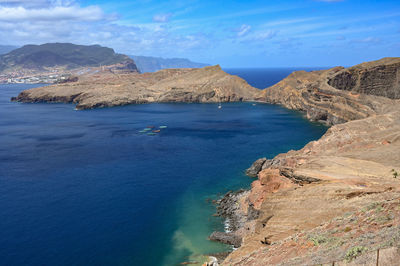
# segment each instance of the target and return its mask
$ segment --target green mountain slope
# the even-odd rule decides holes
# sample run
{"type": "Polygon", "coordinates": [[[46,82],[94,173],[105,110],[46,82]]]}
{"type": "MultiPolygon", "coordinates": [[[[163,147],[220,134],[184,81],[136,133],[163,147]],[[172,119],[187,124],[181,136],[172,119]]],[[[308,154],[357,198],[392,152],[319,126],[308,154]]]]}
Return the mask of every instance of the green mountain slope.
{"type": "Polygon", "coordinates": [[[46,68],[59,67],[64,67],[67,69],[72,69],[82,67],[92,67],[122,63],[127,64],[128,68],[133,70],[137,70],[134,61],[125,55],[115,53],[113,49],[96,45],[87,46],[83,45],[77,45],[69,43],[46,43],[48,44],[36,45],[27,45],[0,56],[0,71],[25,69],[36,70],[42,70],[46,68]]]}

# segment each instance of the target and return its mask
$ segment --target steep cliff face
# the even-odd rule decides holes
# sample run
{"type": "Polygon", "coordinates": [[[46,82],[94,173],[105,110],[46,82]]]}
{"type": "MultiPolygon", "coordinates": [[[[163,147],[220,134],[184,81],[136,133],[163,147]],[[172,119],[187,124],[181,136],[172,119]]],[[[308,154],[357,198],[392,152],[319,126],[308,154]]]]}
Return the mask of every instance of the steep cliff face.
{"type": "Polygon", "coordinates": [[[111,72],[103,72],[92,75],[80,76],[78,81],[74,82],[26,90],[22,92],[12,100],[23,102],[69,102],[76,103],[76,109],[85,109],[114,106],[138,103],[165,102],[215,102],[252,101],[259,90],[252,87],[239,77],[230,75],[221,70],[220,66],[213,66],[200,69],[168,69],[153,73],[136,74],[138,73],[115,74],[111,72]]]}
{"type": "Polygon", "coordinates": [[[309,72],[301,71],[295,72],[277,84],[262,91],[258,97],[259,100],[276,104],[280,104],[288,108],[306,112],[309,119],[315,121],[323,121],[328,124],[332,125],[354,120],[368,117],[372,115],[381,113],[386,108],[387,98],[396,99],[400,97],[400,76],[399,72],[400,66],[400,58],[386,58],[376,61],[362,64],[349,68],[336,67],[328,70],[309,72]]]}
{"type": "MultiPolygon", "coordinates": [[[[289,108],[306,111],[310,119],[323,120],[333,125],[321,139],[309,143],[303,149],[280,154],[273,159],[258,159],[248,171],[253,177],[258,171],[257,179],[252,184],[250,191],[237,201],[243,205],[242,216],[248,215],[248,207],[252,206],[259,214],[257,219],[246,224],[235,233],[242,238],[241,246],[226,258],[223,265],[310,265],[321,264],[332,265],[332,262],[353,259],[362,253],[353,254],[355,249],[374,251],[380,248],[395,246],[400,247],[399,220],[397,219],[400,209],[394,210],[387,202],[400,202],[400,178],[396,176],[400,169],[400,100],[394,99],[399,91],[397,75],[400,68],[400,58],[391,58],[362,64],[348,69],[340,68],[314,72],[296,72],[281,82],[261,92],[261,99],[268,102],[281,104],[289,108]],[[337,88],[332,87],[329,82],[337,88]]],[[[371,258],[366,256],[367,262],[372,262],[371,258]]]]}
{"type": "Polygon", "coordinates": [[[400,60],[397,58],[385,58],[377,61],[364,63],[347,69],[343,69],[337,73],[332,77],[328,79],[328,84],[337,89],[351,91],[354,93],[360,93],[372,95],[382,96],[393,99],[400,99],[400,60]]]}

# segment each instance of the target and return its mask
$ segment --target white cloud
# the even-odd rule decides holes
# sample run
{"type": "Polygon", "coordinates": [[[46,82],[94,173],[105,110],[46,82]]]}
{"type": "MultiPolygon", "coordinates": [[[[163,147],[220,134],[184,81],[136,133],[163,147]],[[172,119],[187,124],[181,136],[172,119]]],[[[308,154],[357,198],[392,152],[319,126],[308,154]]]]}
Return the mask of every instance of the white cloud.
{"type": "Polygon", "coordinates": [[[21,6],[17,7],[0,7],[0,21],[16,22],[23,21],[32,21],[36,22],[43,21],[51,21],[70,20],[91,21],[103,19],[104,17],[102,10],[96,6],[89,6],[83,8],[75,5],[73,6],[57,6],[50,8],[27,9],[27,8],[21,6]]]}
{"type": "Polygon", "coordinates": [[[166,13],[168,14],[158,14],[154,16],[153,17],[153,21],[156,22],[163,23],[168,22],[172,15],[171,13],[166,13]]]}
{"type": "Polygon", "coordinates": [[[263,41],[274,38],[277,35],[278,31],[276,30],[257,30],[245,35],[245,36],[240,39],[241,42],[248,42],[248,41],[252,42],[259,41],[263,41]]]}
{"type": "Polygon", "coordinates": [[[255,40],[263,40],[270,39],[276,36],[277,32],[276,30],[269,30],[265,31],[262,31],[257,33],[254,37],[255,40]]]}
{"type": "Polygon", "coordinates": [[[68,6],[72,5],[76,3],[75,0],[0,0],[0,6],[22,6],[26,8],[37,8],[41,7],[60,6],[68,6]]]}
{"type": "Polygon", "coordinates": [[[380,43],[381,41],[381,39],[376,37],[366,37],[368,38],[358,39],[353,40],[350,42],[357,43],[374,44],[380,43]]]}
{"type": "Polygon", "coordinates": [[[250,29],[251,31],[251,26],[246,24],[245,24],[241,25],[242,26],[238,29],[236,30],[238,31],[237,34],[238,37],[242,37],[249,33],[250,29]]]}

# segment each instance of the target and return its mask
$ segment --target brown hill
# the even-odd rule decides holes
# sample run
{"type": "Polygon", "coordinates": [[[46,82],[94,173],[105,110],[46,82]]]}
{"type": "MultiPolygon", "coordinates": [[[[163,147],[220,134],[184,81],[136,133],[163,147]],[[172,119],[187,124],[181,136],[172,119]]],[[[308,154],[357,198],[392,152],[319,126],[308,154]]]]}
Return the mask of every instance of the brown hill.
{"type": "Polygon", "coordinates": [[[12,100],[23,102],[69,102],[76,103],[76,109],[84,109],[132,104],[158,102],[218,102],[249,101],[254,99],[259,90],[250,86],[241,78],[227,74],[218,66],[212,66],[199,69],[167,69],[152,73],[139,74],[135,73],[116,74],[106,71],[91,75],[80,76],[78,82],[73,82],[32,89],[23,91],[16,97],[12,100]]]}
{"type": "Polygon", "coordinates": [[[306,112],[307,116],[310,120],[321,120],[330,125],[368,117],[374,114],[378,114],[387,111],[388,99],[400,99],[400,81],[398,72],[400,68],[400,58],[385,58],[380,60],[361,64],[349,68],[337,67],[327,70],[309,72],[301,71],[294,72],[280,82],[270,87],[263,90],[258,97],[259,100],[271,103],[280,104],[290,109],[300,110],[306,112]]]}

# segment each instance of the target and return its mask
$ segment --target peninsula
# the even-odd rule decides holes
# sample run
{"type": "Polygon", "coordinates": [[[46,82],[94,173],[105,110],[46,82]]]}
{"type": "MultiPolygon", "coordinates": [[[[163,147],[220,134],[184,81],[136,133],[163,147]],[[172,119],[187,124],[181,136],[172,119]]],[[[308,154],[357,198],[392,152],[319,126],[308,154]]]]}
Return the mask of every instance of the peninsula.
{"type": "Polygon", "coordinates": [[[96,73],[79,76],[79,80],[74,82],[68,82],[60,84],[26,90],[20,93],[17,97],[13,98],[14,101],[25,102],[56,102],[75,103],[77,109],[86,109],[116,106],[130,104],[136,104],[158,102],[215,102],[253,101],[259,90],[254,88],[241,78],[227,74],[218,65],[196,69],[166,69],[153,73],[146,73],[142,74],[134,73],[116,74],[108,70],[96,73]]]}

